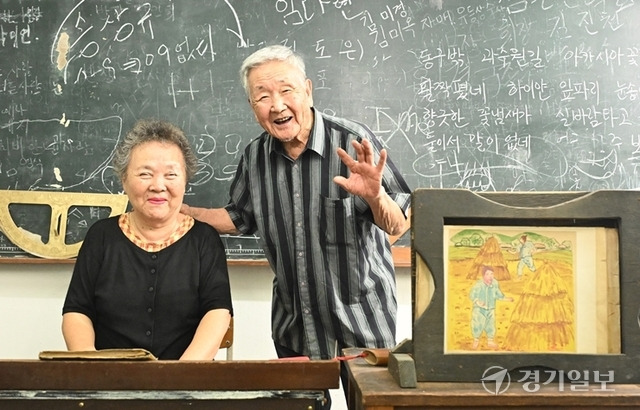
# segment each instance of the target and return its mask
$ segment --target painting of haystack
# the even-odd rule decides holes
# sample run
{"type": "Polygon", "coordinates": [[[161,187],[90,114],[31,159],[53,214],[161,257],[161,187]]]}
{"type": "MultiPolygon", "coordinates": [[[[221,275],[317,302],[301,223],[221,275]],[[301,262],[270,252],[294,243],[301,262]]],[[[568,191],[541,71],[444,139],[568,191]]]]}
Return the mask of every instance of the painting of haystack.
{"type": "Polygon", "coordinates": [[[483,266],[490,266],[494,273],[494,278],[497,280],[509,280],[511,277],[505,260],[500,248],[500,245],[496,237],[490,236],[479,250],[477,255],[474,259],[471,267],[467,275],[467,279],[478,279],[482,273],[483,266]]]}
{"type": "Polygon", "coordinates": [[[551,263],[545,262],[540,265],[531,279],[525,284],[511,316],[509,328],[504,343],[509,350],[532,352],[546,352],[561,351],[568,347],[574,347],[574,306],[565,282],[551,263]]]}
{"type": "Polygon", "coordinates": [[[445,286],[445,349],[446,353],[483,352],[557,352],[570,353],[576,350],[576,324],[574,255],[575,232],[560,229],[540,230],[495,227],[489,230],[476,227],[457,227],[447,231],[446,238],[447,244],[445,286]],[[495,334],[485,334],[477,340],[472,336],[471,322],[474,303],[470,298],[470,292],[473,286],[482,280],[482,271],[488,266],[493,272],[494,283],[488,286],[499,287],[502,297],[495,300],[490,315],[495,318],[495,334]],[[518,265],[521,261],[520,238],[525,235],[534,244],[535,250],[532,255],[533,265],[525,268],[521,277],[517,277],[518,265]]]}

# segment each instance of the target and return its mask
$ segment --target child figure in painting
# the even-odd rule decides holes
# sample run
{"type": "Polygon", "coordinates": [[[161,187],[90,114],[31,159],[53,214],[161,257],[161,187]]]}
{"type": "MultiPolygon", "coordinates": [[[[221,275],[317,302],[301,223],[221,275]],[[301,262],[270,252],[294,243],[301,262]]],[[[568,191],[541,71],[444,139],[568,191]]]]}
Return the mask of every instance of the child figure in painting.
{"type": "Polygon", "coordinates": [[[519,240],[520,240],[519,254],[520,260],[517,267],[517,280],[520,280],[522,278],[523,272],[525,266],[529,268],[534,273],[536,269],[532,256],[535,250],[535,245],[527,240],[527,235],[522,235],[519,240]]]}
{"type": "Polygon", "coordinates": [[[494,279],[494,274],[492,268],[488,266],[482,266],[482,278],[477,281],[472,288],[469,296],[473,305],[471,315],[471,330],[473,338],[473,342],[472,349],[477,349],[479,345],[479,339],[484,331],[487,337],[487,347],[495,350],[498,346],[494,341],[496,330],[496,324],[495,309],[497,300],[513,301],[513,298],[505,296],[500,289],[498,281],[494,279]]]}

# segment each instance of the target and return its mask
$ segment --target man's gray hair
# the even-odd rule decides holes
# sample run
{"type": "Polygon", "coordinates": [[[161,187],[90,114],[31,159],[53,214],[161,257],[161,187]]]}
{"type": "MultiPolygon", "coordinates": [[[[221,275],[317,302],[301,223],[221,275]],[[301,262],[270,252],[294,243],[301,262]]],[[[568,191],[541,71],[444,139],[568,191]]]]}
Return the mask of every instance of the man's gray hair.
{"type": "Polygon", "coordinates": [[[279,45],[271,45],[258,50],[253,53],[244,60],[240,69],[240,75],[243,87],[247,96],[250,96],[248,77],[250,70],[267,62],[272,61],[286,61],[295,67],[301,72],[302,76],[306,79],[305,63],[302,57],[287,46],[279,45]]]}

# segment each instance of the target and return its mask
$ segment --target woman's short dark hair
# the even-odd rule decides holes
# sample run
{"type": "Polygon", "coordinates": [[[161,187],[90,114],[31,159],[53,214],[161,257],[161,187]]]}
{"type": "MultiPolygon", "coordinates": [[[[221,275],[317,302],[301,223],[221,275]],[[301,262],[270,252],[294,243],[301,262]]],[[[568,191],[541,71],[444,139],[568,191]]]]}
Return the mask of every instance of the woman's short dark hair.
{"type": "Polygon", "coordinates": [[[180,148],[184,158],[187,178],[187,182],[194,176],[197,169],[197,159],[184,133],[180,128],[169,122],[155,119],[143,119],[136,122],[132,128],[126,135],[122,142],[118,144],[113,160],[113,167],[120,180],[124,181],[131,158],[131,153],[134,148],[143,143],[154,141],[165,143],[173,144],[180,148]]]}

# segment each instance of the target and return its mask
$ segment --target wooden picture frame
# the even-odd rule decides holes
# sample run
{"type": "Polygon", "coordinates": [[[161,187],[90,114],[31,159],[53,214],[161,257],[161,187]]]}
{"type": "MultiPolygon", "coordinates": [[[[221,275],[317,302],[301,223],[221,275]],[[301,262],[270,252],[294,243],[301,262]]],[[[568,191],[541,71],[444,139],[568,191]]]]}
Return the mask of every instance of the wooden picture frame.
{"type": "MultiPolygon", "coordinates": [[[[456,381],[479,382],[489,368],[504,368],[512,375],[511,380],[519,381],[533,369],[545,369],[544,377],[557,381],[569,377],[587,379],[602,375],[611,383],[640,383],[640,335],[639,314],[640,302],[640,253],[637,248],[640,243],[640,192],[626,191],[519,193],[477,193],[460,189],[419,189],[413,192],[412,219],[412,246],[413,338],[411,345],[417,381],[456,381]],[[571,254],[570,284],[575,282],[569,293],[572,306],[580,312],[569,321],[588,315],[586,331],[573,324],[569,325],[577,335],[572,345],[560,346],[550,343],[540,348],[505,341],[506,327],[518,327],[515,312],[519,299],[522,305],[523,286],[511,286],[503,295],[514,302],[509,308],[512,319],[497,323],[503,340],[494,340],[493,348],[488,347],[487,331],[476,347],[471,333],[473,302],[468,292],[486,264],[497,272],[502,265],[513,274],[517,259],[500,260],[522,232],[547,233],[545,237],[564,236],[575,240],[571,254]],[[452,237],[461,242],[461,232],[483,232],[485,237],[467,249],[453,252],[452,237]],[[454,279],[462,282],[461,274],[469,282],[459,287],[450,284],[454,279]],[[592,302],[591,309],[581,310],[590,303],[582,293],[587,293],[592,302]],[[499,241],[485,239],[503,234],[499,241]],[[480,255],[483,249],[494,256],[480,255]],[[576,262],[578,256],[589,261],[576,262]],[[578,240],[586,232],[586,239],[578,240]],[[596,284],[585,283],[596,280],[596,284]]],[[[549,259],[559,254],[558,247],[548,247],[545,256],[533,256],[540,264],[535,272],[528,270],[529,279],[556,276],[549,259]]],[[[562,333],[556,328],[551,330],[533,325],[519,331],[538,335],[547,333],[555,337],[562,333]]],[[[507,303],[498,301],[495,310],[506,309],[507,303]]],[[[505,288],[511,279],[497,281],[505,288]]],[[[540,310],[528,305],[528,312],[540,310]]]]}

